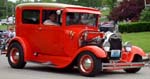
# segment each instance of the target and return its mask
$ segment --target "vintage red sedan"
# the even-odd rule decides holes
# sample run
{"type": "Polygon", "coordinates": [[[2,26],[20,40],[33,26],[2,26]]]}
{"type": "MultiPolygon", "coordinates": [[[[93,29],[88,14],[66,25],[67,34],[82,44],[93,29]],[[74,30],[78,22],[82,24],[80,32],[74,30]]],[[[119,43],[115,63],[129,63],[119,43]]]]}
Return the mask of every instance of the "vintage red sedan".
{"type": "Polygon", "coordinates": [[[116,32],[103,32],[99,31],[98,20],[101,14],[99,10],[92,8],[80,6],[64,4],[56,3],[24,3],[16,6],[16,36],[10,41],[7,52],[8,62],[12,68],[24,68],[27,62],[35,62],[48,65],[48,66],[56,68],[71,68],[76,67],[82,75],[87,76],[94,76],[100,72],[107,69],[114,70],[118,69],[122,69],[129,73],[135,73],[139,71],[145,64],[143,61],[142,57],[146,55],[144,51],[140,48],[132,45],[128,42],[122,44],[122,40],[120,34],[116,32]]]}

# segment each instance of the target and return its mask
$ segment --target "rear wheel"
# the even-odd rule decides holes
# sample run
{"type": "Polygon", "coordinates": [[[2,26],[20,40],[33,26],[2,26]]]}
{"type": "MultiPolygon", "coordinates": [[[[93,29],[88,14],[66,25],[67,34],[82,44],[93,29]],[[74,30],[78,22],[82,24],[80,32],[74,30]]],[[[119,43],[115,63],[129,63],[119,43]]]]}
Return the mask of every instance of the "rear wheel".
{"type": "Polygon", "coordinates": [[[15,42],[13,43],[12,43],[8,49],[8,61],[11,67],[14,68],[19,68],[17,69],[21,68],[25,68],[24,67],[26,63],[24,60],[24,55],[22,47],[19,43],[15,42]]]}
{"type": "MultiPolygon", "coordinates": [[[[130,73],[134,73],[138,72],[141,68],[141,67],[137,68],[132,68],[124,69],[125,72],[130,73]]],[[[137,55],[138,56],[135,56],[132,62],[142,62],[142,57],[137,55]]]]}
{"type": "Polygon", "coordinates": [[[81,53],[78,58],[78,65],[79,73],[80,71],[81,75],[88,76],[94,76],[100,72],[102,68],[102,64],[100,60],[100,58],[99,60],[96,56],[89,52],[84,52],[86,53],[81,53]]]}

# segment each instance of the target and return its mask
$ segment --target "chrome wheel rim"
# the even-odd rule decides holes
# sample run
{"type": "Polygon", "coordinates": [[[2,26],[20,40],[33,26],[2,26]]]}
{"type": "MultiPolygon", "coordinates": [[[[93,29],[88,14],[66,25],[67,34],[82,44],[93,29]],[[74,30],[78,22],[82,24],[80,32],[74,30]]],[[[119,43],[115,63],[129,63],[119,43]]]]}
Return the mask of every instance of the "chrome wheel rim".
{"type": "Polygon", "coordinates": [[[12,48],[10,52],[10,59],[12,63],[17,64],[19,61],[19,50],[16,48],[12,48]]]}
{"type": "Polygon", "coordinates": [[[94,63],[92,57],[88,55],[85,55],[81,57],[80,61],[80,65],[81,71],[88,74],[88,73],[92,72],[92,71],[94,67],[94,63]]]}

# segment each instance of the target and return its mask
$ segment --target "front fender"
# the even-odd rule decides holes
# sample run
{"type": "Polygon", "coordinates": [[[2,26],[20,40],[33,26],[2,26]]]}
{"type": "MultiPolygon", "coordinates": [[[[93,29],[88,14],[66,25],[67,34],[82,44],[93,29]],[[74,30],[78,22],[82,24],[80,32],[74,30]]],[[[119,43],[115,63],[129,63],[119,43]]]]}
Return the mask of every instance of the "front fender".
{"type": "Polygon", "coordinates": [[[33,55],[30,54],[32,53],[31,48],[27,41],[23,38],[17,36],[13,38],[10,42],[8,48],[13,42],[17,42],[22,46],[24,54],[24,60],[27,61],[31,58],[29,57],[33,55]]]}
{"type": "Polygon", "coordinates": [[[132,46],[132,50],[128,56],[129,56],[129,57],[128,61],[131,62],[134,58],[135,55],[144,56],[146,56],[145,52],[140,48],[136,46],[132,46]]]}
{"type": "Polygon", "coordinates": [[[78,50],[76,54],[78,55],[83,52],[88,51],[92,53],[98,57],[99,58],[106,58],[107,56],[108,55],[104,52],[105,51],[100,48],[101,47],[95,46],[85,46],[79,49],[78,50]]]}

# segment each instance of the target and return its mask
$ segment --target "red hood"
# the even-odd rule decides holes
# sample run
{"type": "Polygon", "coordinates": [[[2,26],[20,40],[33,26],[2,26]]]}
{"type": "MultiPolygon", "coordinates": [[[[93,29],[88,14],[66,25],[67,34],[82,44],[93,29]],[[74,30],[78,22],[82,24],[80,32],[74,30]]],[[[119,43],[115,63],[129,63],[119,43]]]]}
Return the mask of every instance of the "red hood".
{"type": "MultiPolygon", "coordinates": [[[[92,32],[98,32],[97,28],[89,27],[71,27],[66,29],[66,33],[68,34],[72,33],[73,36],[79,38],[83,32],[87,31],[92,32]]],[[[101,32],[101,37],[103,35],[101,32]]]]}

